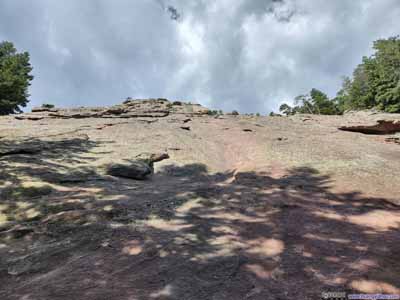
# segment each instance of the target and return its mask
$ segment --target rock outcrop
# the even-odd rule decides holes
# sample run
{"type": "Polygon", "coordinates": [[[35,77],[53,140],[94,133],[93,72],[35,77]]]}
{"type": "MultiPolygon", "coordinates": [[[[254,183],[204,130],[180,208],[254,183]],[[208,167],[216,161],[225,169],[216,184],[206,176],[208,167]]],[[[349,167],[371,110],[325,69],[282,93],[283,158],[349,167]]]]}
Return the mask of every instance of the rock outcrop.
{"type": "Polygon", "coordinates": [[[392,134],[398,132],[400,132],[400,120],[377,120],[377,122],[375,123],[363,125],[345,126],[339,127],[339,129],[345,131],[358,132],[366,134],[392,134]]]}
{"type": "Polygon", "coordinates": [[[34,107],[33,109],[32,107],[32,112],[57,112],[58,110],[57,108],[43,107],[34,107]]]}
{"type": "Polygon", "coordinates": [[[206,115],[209,111],[208,109],[198,104],[185,103],[178,101],[171,102],[166,99],[158,98],[160,99],[138,99],[134,100],[130,99],[123,102],[122,104],[109,107],[87,107],[66,109],[54,108],[43,108],[41,107],[32,109],[32,113],[18,115],[14,117],[19,120],[30,120],[34,121],[46,118],[74,119],[91,118],[138,118],[142,117],[161,118],[174,114],[184,114],[190,116],[195,116],[206,115]]]}

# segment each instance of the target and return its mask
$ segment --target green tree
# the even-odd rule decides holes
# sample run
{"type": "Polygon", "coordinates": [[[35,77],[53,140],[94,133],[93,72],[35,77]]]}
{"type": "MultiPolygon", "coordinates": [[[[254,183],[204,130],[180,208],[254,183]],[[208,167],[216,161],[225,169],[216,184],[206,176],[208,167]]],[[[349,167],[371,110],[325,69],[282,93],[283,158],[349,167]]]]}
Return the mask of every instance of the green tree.
{"type": "Polygon", "coordinates": [[[25,107],[28,101],[29,94],[28,93],[28,88],[33,77],[30,73],[32,70],[29,60],[29,53],[25,52],[19,54],[14,46],[11,42],[4,41],[6,42],[0,42],[0,115],[3,115],[21,112],[20,106],[25,107]]]}
{"type": "MultiPolygon", "coordinates": [[[[292,115],[293,113],[293,108],[287,104],[285,103],[283,104],[279,107],[279,111],[284,114],[287,115],[292,115]]],[[[270,113],[270,116],[272,116],[275,114],[272,112],[271,111],[272,115],[270,113]]]]}
{"type": "Polygon", "coordinates": [[[348,97],[346,101],[345,105],[347,109],[364,109],[371,108],[375,106],[375,94],[372,82],[374,81],[373,79],[376,67],[374,61],[369,58],[365,57],[363,59],[363,63],[356,67],[353,73],[353,78],[348,89],[348,97]]]}
{"type": "Polygon", "coordinates": [[[374,90],[374,95],[376,100],[377,108],[390,112],[400,112],[400,37],[393,37],[391,38],[378,40],[374,42],[374,48],[376,52],[373,57],[374,63],[373,73],[370,79],[372,87],[374,90]]]}
{"type": "Polygon", "coordinates": [[[349,107],[350,99],[350,91],[352,82],[350,78],[344,75],[342,83],[342,87],[337,94],[335,101],[337,103],[338,111],[341,113],[352,108],[349,107]]]}
{"type": "Polygon", "coordinates": [[[337,98],[330,100],[328,96],[320,90],[313,88],[308,95],[298,95],[294,100],[295,107],[292,107],[285,103],[281,105],[279,109],[282,114],[288,115],[292,115],[298,113],[310,114],[314,114],[331,115],[339,114],[342,112],[337,98]]]}
{"type": "Polygon", "coordinates": [[[295,107],[293,109],[293,113],[307,113],[312,114],[316,113],[316,111],[314,107],[313,108],[312,100],[309,95],[300,95],[294,98],[295,107]]]}
{"type": "Polygon", "coordinates": [[[338,92],[337,99],[344,110],[352,109],[356,110],[374,108],[389,112],[400,112],[400,37],[392,37],[388,39],[381,39],[374,42],[373,48],[375,52],[371,57],[363,57],[362,62],[354,70],[352,78],[345,78],[342,89],[338,92]]]}
{"type": "Polygon", "coordinates": [[[325,115],[333,115],[340,114],[340,109],[338,103],[335,99],[330,100],[326,94],[317,89],[312,89],[310,93],[311,102],[313,107],[314,113],[325,115]]]}

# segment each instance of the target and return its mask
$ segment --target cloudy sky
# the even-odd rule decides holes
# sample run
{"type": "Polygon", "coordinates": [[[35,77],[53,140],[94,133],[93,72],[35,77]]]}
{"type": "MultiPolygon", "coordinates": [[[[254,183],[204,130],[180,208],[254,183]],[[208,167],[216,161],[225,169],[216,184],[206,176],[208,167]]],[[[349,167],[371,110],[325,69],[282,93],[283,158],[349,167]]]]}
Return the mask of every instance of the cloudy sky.
{"type": "Polygon", "coordinates": [[[144,0],[0,0],[0,40],[12,40],[18,49],[30,52],[34,78],[31,88],[31,106],[49,102],[61,106],[88,105],[92,106],[116,104],[129,96],[134,98],[163,97],[197,102],[218,109],[266,113],[277,108],[282,102],[316,87],[334,96],[341,83],[341,76],[351,74],[352,69],[360,62],[362,55],[371,55],[371,45],[374,40],[400,34],[400,0],[144,0]]]}

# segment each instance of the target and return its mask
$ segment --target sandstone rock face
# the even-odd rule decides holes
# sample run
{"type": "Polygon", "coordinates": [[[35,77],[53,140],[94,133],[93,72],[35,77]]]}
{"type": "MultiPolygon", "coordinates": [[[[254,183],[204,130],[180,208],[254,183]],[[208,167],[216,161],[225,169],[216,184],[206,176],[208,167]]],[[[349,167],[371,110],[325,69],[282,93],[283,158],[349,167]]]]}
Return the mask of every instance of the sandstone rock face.
{"type": "Polygon", "coordinates": [[[57,112],[58,110],[57,108],[41,107],[34,107],[33,109],[32,107],[32,112],[57,112]]]}
{"type": "Polygon", "coordinates": [[[160,99],[130,99],[123,102],[123,104],[107,107],[79,108],[65,109],[45,108],[39,107],[32,109],[32,113],[28,114],[22,114],[14,117],[19,120],[41,120],[45,118],[75,119],[92,118],[137,118],[141,117],[158,118],[166,117],[171,114],[176,115],[183,114],[191,116],[196,116],[205,115],[210,111],[198,104],[190,104],[179,101],[170,102],[166,99],[158,98],[160,99]]]}
{"type": "Polygon", "coordinates": [[[40,115],[32,114],[23,114],[15,116],[15,119],[20,120],[27,120],[36,121],[44,119],[44,116],[40,115]]]}
{"type": "Polygon", "coordinates": [[[200,106],[182,102],[174,103],[164,99],[130,100],[112,107],[63,109],[0,117],[0,299],[57,299],[61,300],[134,299],[318,299],[325,289],[354,290],[370,293],[399,293],[400,197],[400,132],[385,135],[339,130],[340,127],[368,126],[394,126],[400,115],[363,112],[334,116],[304,115],[273,117],[241,115],[226,115],[216,118],[200,106]]]}

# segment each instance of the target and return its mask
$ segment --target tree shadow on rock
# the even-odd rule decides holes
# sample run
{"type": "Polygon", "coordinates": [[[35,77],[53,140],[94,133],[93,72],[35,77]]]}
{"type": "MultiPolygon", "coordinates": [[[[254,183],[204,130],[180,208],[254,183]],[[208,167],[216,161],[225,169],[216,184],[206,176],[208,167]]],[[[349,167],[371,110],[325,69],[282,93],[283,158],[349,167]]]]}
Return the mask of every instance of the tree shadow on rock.
{"type": "MultiPolygon", "coordinates": [[[[22,285],[8,275],[1,278],[15,289],[8,293],[9,299],[28,297],[44,299],[175,299],[318,299],[323,291],[396,292],[400,287],[400,268],[398,261],[400,235],[399,231],[400,209],[386,199],[368,198],[358,192],[346,193],[332,192],[334,183],[329,176],[320,174],[313,168],[295,168],[287,171],[283,176],[266,173],[228,171],[211,175],[204,165],[193,164],[184,166],[168,166],[160,170],[150,182],[137,182],[122,180],[111,182],[109,188],[101,190],[92,204],[107,212],[106,207],[112,206],[111,212],[119,212],[90,223],[100,227],[91,232],[93,240],[84,235],[84,243],[76,243],[63,258],[57,257],[58,264],[49,264],[31,274],[22,274],[32,282],[22,285]]],[[[74,231],[54,238],[59,240],[83,235],[74,231]]],[[[80,224],[77,228],[86,231],[88,222],[80,224]]],[[[90,184],[96,188],[97,181],[90,184]]]]}
{"type": "Polygon", "coordinates": [[[79,134],[71,136],[62,136],[55,138],[48,139],[30,138],[18,140],[2,140],[0,146],[0,179],[14,183],[21,182],[20,178],[26,176],[39,180],[50,182],[57,182],[58,178],[62,181],[69,173],[77,173],[87,171],[84,166],[89,162],[96,160],[96,157],[86,155],[92,150],[97,147],[102,143],[90,140],[88,136],[84,134],[79,134]]]}
{"type": "Polygon", "coordinates": [[[83,202],[78,199],[83,196],[79,191],[80,185],[87,181],[99,179],[98,171],[89,165],[97,159],[96,155],[91,155],[91,151],[102,146],[101,143],[90,140],[87,135],[79,134],[77,135],[62,135],[45,139],[30,138],[15,140],[2,140],[0,146],[0,237],[5,238],[24,235],[34,231],[32,227],[42,222],[50,215],[83,208],[89,202],[93,202],[93,196],[83,202]],[[68,191],[71,186],[77,191],[68,191]]]}

